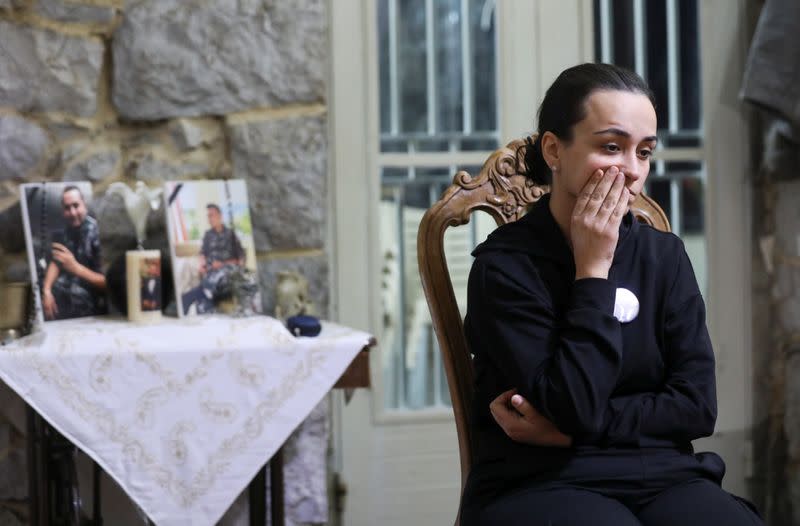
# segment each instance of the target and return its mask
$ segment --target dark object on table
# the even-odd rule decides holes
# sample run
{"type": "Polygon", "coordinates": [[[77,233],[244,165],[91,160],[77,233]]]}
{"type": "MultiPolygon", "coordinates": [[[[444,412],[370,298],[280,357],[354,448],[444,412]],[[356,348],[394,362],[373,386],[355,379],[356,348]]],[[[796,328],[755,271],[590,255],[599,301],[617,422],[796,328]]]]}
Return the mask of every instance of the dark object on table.
{"type": "Polygon", "coordinates": [[[291,333],[296,336],[306,336],[313,337],[318,335],[321,331],[321,325],[319,320],[313,316],[303,315],[298,315],[287,318],[287,326],[291,333]]]}

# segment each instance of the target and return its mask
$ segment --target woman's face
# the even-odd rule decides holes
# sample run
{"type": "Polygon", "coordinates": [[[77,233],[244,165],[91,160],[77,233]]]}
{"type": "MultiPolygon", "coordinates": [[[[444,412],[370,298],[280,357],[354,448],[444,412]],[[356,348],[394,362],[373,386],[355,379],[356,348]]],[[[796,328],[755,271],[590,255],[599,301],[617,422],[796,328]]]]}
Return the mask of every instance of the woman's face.
{"type": "Polygon", "coordinates": [[[656,145],[657,120],[654,107],[646,95],[625,91],[604,91],[595,91],[586,101],[586,118],[574,125],[572,142],[567,143],[555,138],[555,151],[551,149],[558,156],[550,163],[556,167],[553,178],[553,192],[575,199],[596,169],[606,170],[615,165],[625,176],[632,202],[642,190],[649,172],[651,155],[656,145]]]}

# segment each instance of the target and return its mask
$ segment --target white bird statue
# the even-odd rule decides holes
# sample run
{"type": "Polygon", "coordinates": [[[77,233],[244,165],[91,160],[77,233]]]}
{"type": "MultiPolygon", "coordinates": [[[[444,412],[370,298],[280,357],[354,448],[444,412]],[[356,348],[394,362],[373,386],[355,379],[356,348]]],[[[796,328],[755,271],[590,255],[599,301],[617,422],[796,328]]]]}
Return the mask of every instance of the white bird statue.
{"type": "Polygon", "coordinates": [[[141,181],[137,181],[135,190],[132,190],[127,184],[120,182],[115,182],[110,185],[106,192],[106,196],[115,195],[120,196],[123,200],[127,212],[134,226],[137,240],[137,245],[139,249],[143,249],[143,244],[145,237],[146,224],[148,215],[151,210],[157,210],[161,202],[162,188],[150,189],[141,181]]]}

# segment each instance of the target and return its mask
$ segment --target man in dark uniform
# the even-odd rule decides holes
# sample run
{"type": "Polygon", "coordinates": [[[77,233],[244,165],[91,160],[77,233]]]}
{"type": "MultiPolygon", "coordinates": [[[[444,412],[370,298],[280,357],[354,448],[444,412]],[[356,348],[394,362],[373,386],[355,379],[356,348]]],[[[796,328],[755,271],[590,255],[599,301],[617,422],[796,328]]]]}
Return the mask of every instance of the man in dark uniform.
{"type": "Polygon", "coordinates": [[[51,257],[45,273],[42,290],[42,304],[46,320],[62,319],[103,314],[105,310],[103,294],[106,289],[106,279],[102,271],[102,261],[98,226],[96,220],[88,215],[84,197],[77,186],[67,186],[62,193],[62,213],[65,223],[65,227],[59,241],[51,243],[51,257]]]}
{"type": "Polygon", "coordinates": [[[157,311],[161,309],[161,298],[162,290],[161,281],[160,258],[148,258],[144,260],[144,271],[141,280],[140,298],[142,311],[157,311]]]}
{"type": "Polygon", "coordinates": [[[183,314],[187,314],[192,304],[196,304],[198,314],[214,312],[214,301],[231,293],[230,277],[233,272],[239,270],[243,263],[244,251],[240,242],[234,231],[224,225],[220,208],[215,203],[207,204],[207,215],[210,228],[204,234],[200,257],[201,261],[200,269],[201,281],[200,285],[188,291],[182,295],[183,314]]]}

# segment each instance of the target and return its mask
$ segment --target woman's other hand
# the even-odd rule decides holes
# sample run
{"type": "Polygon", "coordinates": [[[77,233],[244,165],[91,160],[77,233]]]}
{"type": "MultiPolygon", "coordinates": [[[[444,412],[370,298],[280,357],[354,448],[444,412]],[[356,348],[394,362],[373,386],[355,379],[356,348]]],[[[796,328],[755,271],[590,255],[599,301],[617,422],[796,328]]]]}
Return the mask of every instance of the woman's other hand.
{"type": "Polygon", "coordinates": [[[512,389],[501,394],[490,403],[490,411],[498,424],[509,437],[516,442],[537,446],[556,447],[569,447],[572,443],[572,438],[560,432],[553,423],[544,417],[526,400],[520,395],[516,394],[516,390],[512,389]]]}
{"type": "Polygon", "coordinates": [[[576,268],[576,279],[592,277],[606,279],[612,263],[619,235],[619,226],[627,210],[630,197],[629,191],[625,185],[625,177],[615,165],[604,171],[598,169],[584,186],[576,202],[571,218],[570,233],[576,268]]]}

